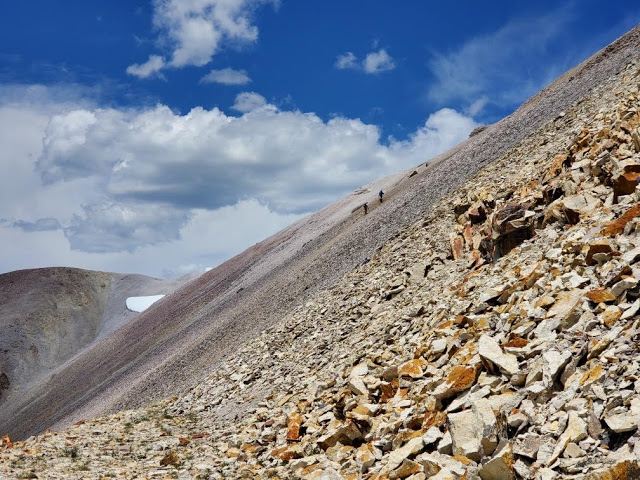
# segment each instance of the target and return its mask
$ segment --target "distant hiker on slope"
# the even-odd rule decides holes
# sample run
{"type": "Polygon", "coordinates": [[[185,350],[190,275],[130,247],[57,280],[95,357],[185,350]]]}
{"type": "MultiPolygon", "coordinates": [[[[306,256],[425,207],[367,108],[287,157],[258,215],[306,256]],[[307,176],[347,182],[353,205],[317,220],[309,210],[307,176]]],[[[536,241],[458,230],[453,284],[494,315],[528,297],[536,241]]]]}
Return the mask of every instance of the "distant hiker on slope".
{"type": "Polygon", "coordinates": [[[383,201],[383,197],[384,193],[381,189],[380,192],[378,194],[380,203],[384,202],[383,201]]]}
{"type": "Polygon", "coordinates": [[[366,215],[368,212],[368,204],[366,203],[363,204],[364,214],[366,215]]]}

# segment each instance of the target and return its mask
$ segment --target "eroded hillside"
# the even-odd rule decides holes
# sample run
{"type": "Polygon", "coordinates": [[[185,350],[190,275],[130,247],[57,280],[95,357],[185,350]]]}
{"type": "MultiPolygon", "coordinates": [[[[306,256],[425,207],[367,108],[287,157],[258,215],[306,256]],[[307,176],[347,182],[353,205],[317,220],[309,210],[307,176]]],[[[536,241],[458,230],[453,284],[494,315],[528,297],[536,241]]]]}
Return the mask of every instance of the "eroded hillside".
{"type": "MultiPolygon", "coordinates": [[[[239,348],[282,320],[318,293],[337,284],[341,278],[416,221],[432,214],[436,204],[485,167],[528,139],[564,111],[568,120],[572,109],[621,71],[640,50],[640,26],[561,77],[529,100],[515,112],[470,138],[457,147],[409,171],[378,180],[314,214],[305,218],[203,275],[196,281],[160,302],[65,364],[56,374],[24,391],[16,402],[0,410],[0,430],[21,439],[50,427],[63,428],[80,419],[143,406],[170,396],[181,395],[205,381],[210,371],[219,369],[223,361],[234,358],[239,348]],[[380,188],[387,192],[384,203],[373,207],[366,217],[353,209],[380,188]]],[[[565,121],[554,134],[560,136],[569,135],[572,126],[565,121]]]]}
{"type": "Polygon", "coordinates": [[[55,374],[59,368],[100,338],[107,336],[136,317],[137,313],[127,309],[124,302],[128,296],[169,293],[193,277],[186,277],[172,281],[157,279],[141,275],[120,274],[61,267],[17,271],[0,275],[0,410],[2,414],[11,410],[12,403],[20,400],[30,385],[44,378],[52,378],[55,382],[55,374]]]}
{"type": "Polygon", "coordinates": [[[519,143],[385,244],[371,259],[345,276],[336,286],[318,294],[241,349],[188,394],[142,409],[79,422],[69,429],[14,443],[6,437],[0,455],[0,475],[27,478],[211,478],[392,479],[639,478],[640,364],[637,359],[640,323],[640,211],[637,185],[640,174],[639,64],[631,60],[621,73],[609,79],[577,105],[558,113],[555,119],[519,143]]]}
{"type": "Polygon", "coordinates": [[[46,268],[33,270],[23,270],[0,275],[0,328],[2,332],[0,339],[0,402],[16,388],[37,378],[59,366],[96,338],[99,333],[111,283],[111,274],[68,268],[46,268]]]}

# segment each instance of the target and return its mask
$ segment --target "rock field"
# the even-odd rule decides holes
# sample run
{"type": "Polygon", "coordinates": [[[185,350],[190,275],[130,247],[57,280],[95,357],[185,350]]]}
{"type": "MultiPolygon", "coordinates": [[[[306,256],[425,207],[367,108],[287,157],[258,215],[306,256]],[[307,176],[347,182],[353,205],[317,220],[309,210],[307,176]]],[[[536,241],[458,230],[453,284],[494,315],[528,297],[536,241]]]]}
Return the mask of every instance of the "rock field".
{"type": "Polygon", "coordinates": [[[435,206],[431,213],[402,231],[331,289],[321,292],[247,345],[187,394],[148,407],[81,422],[62,432],[50,432],[15,443],[5,436],[0,447],[0,478],[81,479],[87,478],[192,479],[274,478],[311,480],[476,479],[488,480],[581,478],[591,480],[640,479],[640,188],[640,64],[633,62],[583,100],[513,148],[435,206]]]}

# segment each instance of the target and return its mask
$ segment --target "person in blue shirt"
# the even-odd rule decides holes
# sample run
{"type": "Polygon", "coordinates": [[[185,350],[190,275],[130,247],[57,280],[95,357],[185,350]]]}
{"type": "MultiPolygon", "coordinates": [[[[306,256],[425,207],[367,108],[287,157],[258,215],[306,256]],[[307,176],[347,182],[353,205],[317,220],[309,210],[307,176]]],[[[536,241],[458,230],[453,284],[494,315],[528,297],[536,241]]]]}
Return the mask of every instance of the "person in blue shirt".
{"type": "Polygon", "coordinates": [[[384,193],[381,189],[380,192],[378,194],[380,202],[381,204],[383,200],[383,198],[384,193]]]}

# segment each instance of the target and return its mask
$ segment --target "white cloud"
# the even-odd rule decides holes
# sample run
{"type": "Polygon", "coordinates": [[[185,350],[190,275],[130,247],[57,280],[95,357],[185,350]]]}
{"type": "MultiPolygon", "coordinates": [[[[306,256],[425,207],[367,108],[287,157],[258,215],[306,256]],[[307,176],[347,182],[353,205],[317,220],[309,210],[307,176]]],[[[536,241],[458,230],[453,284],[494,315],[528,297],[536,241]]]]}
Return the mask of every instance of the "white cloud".
{"type": "Polygon", "coordinates": [[[132,65],[127,68],[127,72],[144,78],[167,67],[180,68],[187,66],[203,66],[209,63],[225,44],[243,44],[255,42],[258,37],[258,29],[252,22],[252,14],[259,5],[265,3],[278,3],[273,0],[154,0],[154,8],[153,23],[159,34],[158,42],[171,52],[168,59],[153,54],[148,61],[141,65],[132,65]]]}
{"type": "Polygon", "coordinates": [[[13,103],[0,106],[0,220],[0,242],[5,249],[0,259],[0,270],[60,264],[107,270],[137,271],[150,274],[173,274],[214,265],[279,229],[308,212],[314,211],[378,177],[421,163],[465,139],[476,125],[471,118],[446,108],[434,113],[407,140],[381,139],[379,128],[359,120],[337,117],[325,122],[313,113],[281,111],[254,92],[253,101],[238,101],[248,113],[233,117],[215,108],[208,110],[199,107],[181,115],[162,105],[151,108],[131,109],[99,108],[88,104],[53,103],[49,106],[13,103]]]}
{"type": "Polygon", "coordinates": [[[365,59],[363,63],[363,67],[365,72],[371,74],[379,73],[385,71],[393,70],[395,68],[395,64],[393,60],[387,52],[383,48],[377,52],[372,52],[366,55],[365,59]]]}
{"type": "Polygon", "coordinates": [[[561,8],[547,15],[510,21],[494,32],[472,38],[453,51],[435,54],[429,62],[429,67],[435,78],[427,91],[428,98],[439,104],[446,104],[455,101],[465,102],[471,105],[486,96],[485,106],[488,101],[503,106],[512,106],[521,102],[538,91],[568,68],[568,65],[559,65],[550,61],[548,55],[553,50],[560,35],[564,33],[571,16],[567,8],[561,8]]]}
{"type": "Polygon", "coordinates": [[[247,113],[267,105],[266,99],[261,95],[257,93],[253,92],[243,92],[236,96],[234,105],[231,107],[235,110],[242,113],[247,113]]]}
{"type": "Polygon", "coordinates": [[[394,69],[396,65],[393,59],[385,49],[381,49],[376,52],[369,52],[361,62],[352,52],[347,52],[338,56],[335,63],[335,67],[339,69],[348,69],[359,70],[369,74],[375,74],[394,69]]]}
{"type": "Polygon", "coordinates": [[[489,98],[487,95],[483,95],[477,99],[466,109],[466,113],[472,117],[476,117],[486,106],[489,102],[489,98]]]}
{"type": "Polygon", "coordinates": [[[346,53],[339,55],[336,60],[335,66],[339,69],[359,69],[359,64],[357,58],[352,52],[346,52],[346,53]]]}
{"type": "Polygon", "coordinates": [[[142,64],[135,64],[128,66],[126,70],[127,74],[135,76],[139,78],[148,78],[154,76],[161,76],[160,71],[165,67],[165,62],[163,58],[157,55],[150,55],[148,60],[142,64]]]}
{"type": "Polygon", "coordinates": [[[219,83],[225,85],[244,85],[250,83],[251,81],[245,70],[235,70],[231,68],[224,68],[226,69],[212,70],[207,74],[201,78],[200,83],[219,83]]]}

